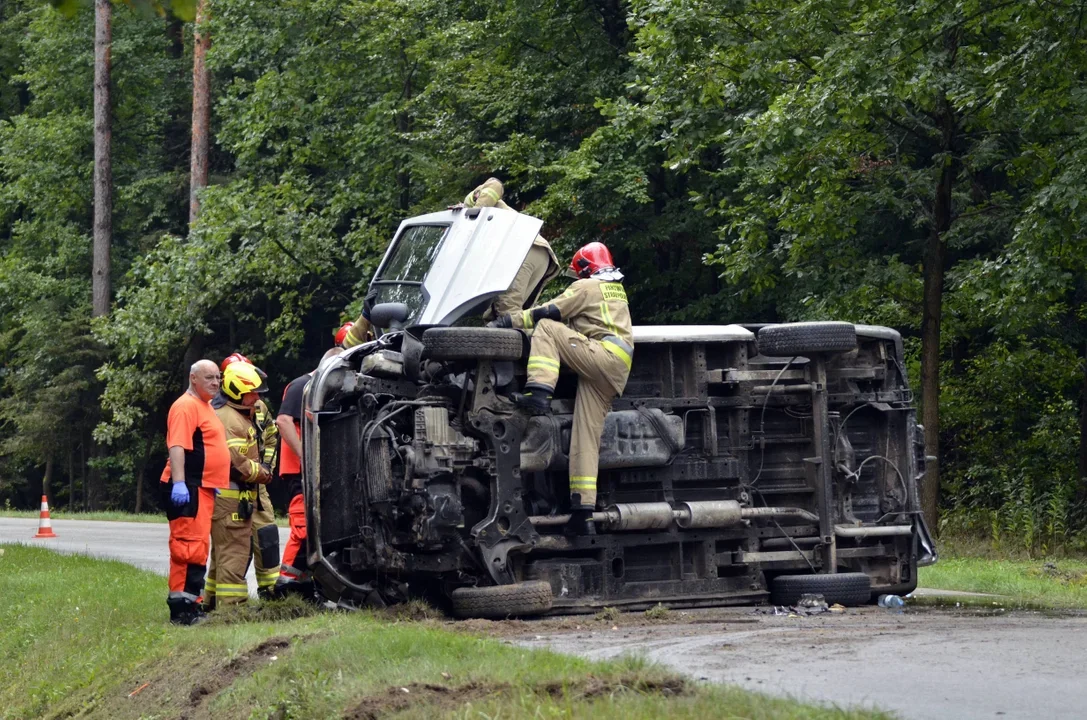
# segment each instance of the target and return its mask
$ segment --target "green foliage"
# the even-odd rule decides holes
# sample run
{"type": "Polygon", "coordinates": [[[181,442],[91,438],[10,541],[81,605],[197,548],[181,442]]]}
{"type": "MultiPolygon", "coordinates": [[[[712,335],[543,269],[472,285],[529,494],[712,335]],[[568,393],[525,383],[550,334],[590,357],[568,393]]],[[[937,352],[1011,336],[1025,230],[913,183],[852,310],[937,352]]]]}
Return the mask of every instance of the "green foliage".
{"type": "Polygon", "coordinates": [[[1086,489],[1078,462],[1087,342],[1087,251],[1082,194],[1087,164],[1084,19],[1078,5],[878,0],[780,3],[757,0],[594,0],[582,3],[356,0],[215,1],[210,21],[213,100],[211,176],[197,224],[187,227],[190,58],[192,2],[114,4],[114,311],[93,326],[89,319],[93,18],[88,2],[63,3],[67,16],[36,0],[0,3],[0,32],[15,40],[0,50],[0,497],[26,503],[49,459],[68,481],[92,455],[115,505],[126,506],[161,465],[163,414],[184,383],[184,359],[243,351],[269,371],[274,392],[312,365],[329,343],[331,329],[357,314],[365,287],[396,225],[406,216],[446,206],[490,174],[502,177],[510,205],[545,219],[544,233],[563,257],[589,239],[607,241],[624,270],[637,322],[722,322],[834,318],[893,326],[904,332],[908,371],[917,379],[925,243],[937,232],[947,252],[941,348],[945,502],[958,515],[974,511],[989,532],[1033,547],[1083,532],[1086,489]],[[951,203],[946,228],[940,219],[941,182],[949,183],[951,203]]]}

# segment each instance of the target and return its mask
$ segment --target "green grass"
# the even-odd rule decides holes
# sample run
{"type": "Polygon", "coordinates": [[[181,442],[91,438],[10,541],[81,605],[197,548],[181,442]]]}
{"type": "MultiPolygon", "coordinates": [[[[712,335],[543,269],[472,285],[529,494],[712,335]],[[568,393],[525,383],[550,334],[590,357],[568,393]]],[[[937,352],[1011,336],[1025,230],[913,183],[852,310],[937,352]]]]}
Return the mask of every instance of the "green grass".
{"type": "Polygon", "coordinates": [[[628,719],[717,717],[771,719],[889,717],[874,712],[818,708],[735,689],[687,682],[636,658],[600,664],[442,628],[435,622],[396,621],[366,613],[323,613],[291,620],[237,622],[215,621],[193,628],[176,628],[166,624],[165,579],[120,563],[58,554],[38,548],[6,546],[0,560],[0,704],[0,717],[213,718],[340,718],[344,717],[453,718],[575,717],[628,719]]]}
{"type": "MultiPolygon", "coordinates": [[[[106,511],[74,512],[50,510],[50,519],[71,520],[133,522],[158,523],[164,524],[168,521],[164,513],[132,513],[121,511],[106,511]]],[[[0,518],[6,517],[13,518],[29,518],[38,519],[40,515],[40,510],[17,510],[5,509],[0,511],[0,518]]],[[[289,520],[284,517],[276,517],[276,524],[281,527],[289,527],[289,520]]]]}
{"type": "Polygon", "coordinates": [[[919,570],[920,587],[995,594],[1009,597],[1011,605],[1023,604],[1059,608],[1087,608],[1087,562],[1072,559],[1046,560],[1005,560],[980,557],[953,556],[941,558],[938,564],[919,570]]]}

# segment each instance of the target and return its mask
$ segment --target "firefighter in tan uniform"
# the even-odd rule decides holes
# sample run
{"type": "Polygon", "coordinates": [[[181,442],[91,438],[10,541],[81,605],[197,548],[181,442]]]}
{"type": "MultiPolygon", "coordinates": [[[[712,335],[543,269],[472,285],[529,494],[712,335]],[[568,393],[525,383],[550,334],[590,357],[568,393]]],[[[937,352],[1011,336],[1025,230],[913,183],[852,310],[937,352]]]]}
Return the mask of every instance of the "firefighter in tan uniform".
{"type": "MultiPolygon", "coordinates": [[[[276,596],[275,589],[279,576],[279,534],[275,519],[273,505],[267,489],[267,484],[257,485],[257,498],[252,517],[252,542],[251,549],[258,592],[261,598],[271,598],[276,596]]],[[[262,464],[267,468],[275,467],[277,451],[278,430],[273,414],[263,400],[258,400],[253,407],[254,418],[258,433],[258,449],[262,464]]],[[[237,351],[223,359],[220,367],[223,374],[231,363],[240,362],[252,364],[247,357],[237,351]]],[[[228,399],[221,389],[210,404],[217,411],[228,403],[228,399]]],[[[209,579],[207,586],[209,594],[214,597],[216,589],[214,581],[209,579]]],[[[208,578],[214,578],[216,568],[212,563],[208,578]]],[[[264,373],[257,367],[256,371],[266,381],[264,373]]]]}
{"type": "Polygon", "coordinates": [[[245,576],[251,553],[253,512],[258,501],[258,485],[266,484],[271,478],[271,472],[261,464],[260,446],[261,434],[257,427],[255,406],[259,401],[259,394],[267,392],[267,385],[258,370],[249,363],[239,361],[229,364],[223,374],[222,390],[228,402],[215,411],[225,428],[231,463],[229,488],[218,491],[212,520],[211,577],[215,594],[205,593],[205,599],[210,607],[220,604],[232,604],[248,601],[248,591],[245,576]]]}
{"type": "Polygon", "coordinates": [[[514,403],[533,412],[548,412],[561,366],[567,366],[579,375],[571,436],[569,479],[572,513],[570,529],[579,534],[595,534],[591,518],[597,500],[597,476],[601,433],[613,399],[623,391],[630,371],[634,349],[632,324],[621,274],[615,267],[609,251],[602,243],[594,242],[583,247],[574,256],[569,269],[579,279],[550,304],[499,317],[491,326],[534,329],[527,367],[528,377],[524,394],[514,394],[514,403]]]}
{"type": "MultiPolygon", "coordinates": [[[[559,275],[561,267],[557,258],[548,242],[542,236],[537,235],[530,250],[509,289],[497,297],[484,314],[484,320],[489,321],[506,314],[515,314],[533,306],[546,284],[559,275]]],[[[492,177],[468,194],[463,201],[464,207],[496,207],[500,209],[512,209],[502,200],[504,189],[500,181],[492,177]]]]}
{"type": "MultiPolygon", "coordinates": [[[[550,245],[541,235],[536,235],[530,250],[509,289],[497,297],[483,315],[484,321],[490,321],[505,314],[514,314],[530,307],[535,303],[546,284],[559,275],[561,267],[557,258],[550,245]]],[[[501,181],[492,177],[466,195],[462,203],[451,207],[513,209],[502,200],[504,189],[501,181]]],[[[346,349],[361,344],[370,338],[372,331],[368,308],[364,308],[357,320],[344,326],[347,330],[342,339],[337,334],[337,344],[346,349]]]]}

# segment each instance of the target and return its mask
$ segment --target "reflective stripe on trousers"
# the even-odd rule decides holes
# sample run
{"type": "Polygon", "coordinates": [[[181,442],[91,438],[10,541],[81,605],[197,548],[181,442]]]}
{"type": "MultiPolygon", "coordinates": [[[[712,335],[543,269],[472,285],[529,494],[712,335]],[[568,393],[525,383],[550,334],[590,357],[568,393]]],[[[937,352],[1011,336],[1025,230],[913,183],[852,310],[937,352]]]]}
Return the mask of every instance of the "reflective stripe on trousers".
{"type": "Polygon", "coordinates": [[[594,506],[596,502],[600,438],[606,417],[618,389],[625,385],[629,370],[626,360],[614,349],[624,350],[630,346],[617,337],[607,338],[614,348],[588,338],[560,323],[545,319],[538,323],[532,337],[528,374],[528,383],[554,387],[558,378],[556,363],[575,371],[579,376],[571,434],[569,475],[571,479],[571,495],[578,494],[577,503],[582,506],[594,506]]]}
{"type": "Polygon", "coordinates": [[[251,519],[241,519],[238,515],[239,500],[221,494],[216,498],[211,530],[212,541],[209,577],[214,580],[215,595],[208,597],[209,603],[213,597],[218,605],[247,601],[248,592],[245,574],[249,562],[252,527],[251,519]]]}

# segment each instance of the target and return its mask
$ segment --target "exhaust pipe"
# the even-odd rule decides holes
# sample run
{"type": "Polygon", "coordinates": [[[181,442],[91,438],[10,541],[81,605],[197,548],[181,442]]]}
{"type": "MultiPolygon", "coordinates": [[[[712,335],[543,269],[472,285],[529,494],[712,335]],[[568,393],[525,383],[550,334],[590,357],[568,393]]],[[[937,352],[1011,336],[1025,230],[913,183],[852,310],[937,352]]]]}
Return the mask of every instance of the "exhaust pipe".
{"type": "MultiPolygon", "coordinates": [[[[674,520],[681,529],[721,528],[739,525],[745,520],[763,518],[795,518],[817,523],[819,519],[817,515],[801,508],[777,507],[743,508],[739,502],[731,500],[715,501],[693,501],[680,503],[674,508],[666,502],[646,503],[624,503],[612,505],[603,511],[593,513],[592,520],[612,531],[664,530],[669,528],[674,520]]],[[[566,525],[570,519],[569,513],[564,515],[532,516],[528,519],[534,526],[541,527],[566,525]]]]}

